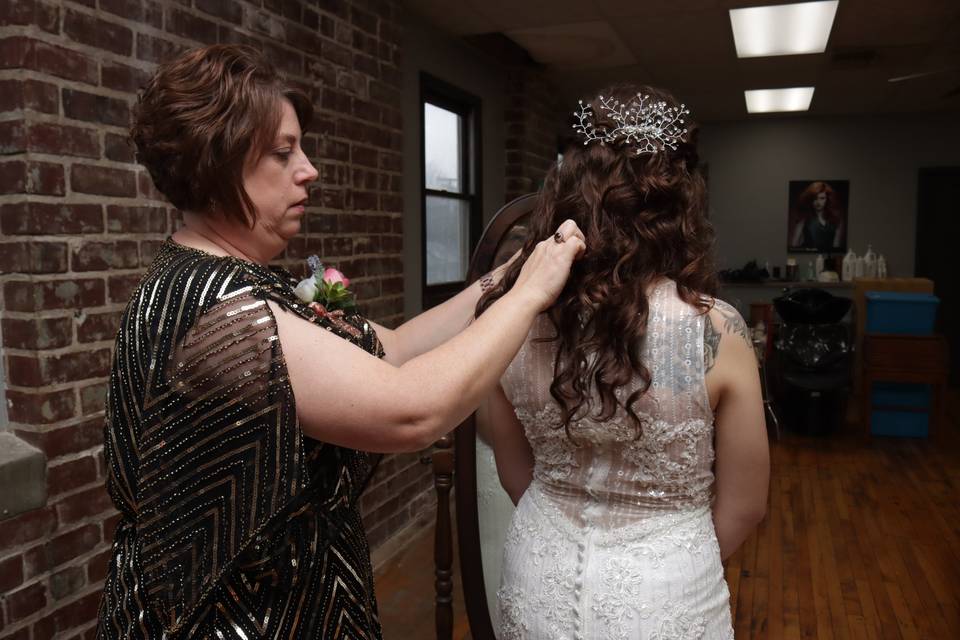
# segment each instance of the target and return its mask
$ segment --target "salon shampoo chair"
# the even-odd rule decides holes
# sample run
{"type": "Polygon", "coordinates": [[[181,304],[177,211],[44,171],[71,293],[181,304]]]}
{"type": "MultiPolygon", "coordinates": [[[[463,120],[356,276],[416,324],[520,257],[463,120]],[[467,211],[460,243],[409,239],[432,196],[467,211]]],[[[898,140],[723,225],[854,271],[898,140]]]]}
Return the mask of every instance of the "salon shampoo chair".
{"type": "Polygon", "coordinates": [[[850,299],[834,296],[822,289],[799,288],[791,290],[774,300],[774,306],[781,320],[779,334],[775,344],[780,394],[781,416],[791,430],[806,434],[825,434],[837,430],[842,423],[846,410],[846,401],[852,386],[851,366],[853,345],[850,325],[842,321],[849,311],[852,303],[850,299]]]}

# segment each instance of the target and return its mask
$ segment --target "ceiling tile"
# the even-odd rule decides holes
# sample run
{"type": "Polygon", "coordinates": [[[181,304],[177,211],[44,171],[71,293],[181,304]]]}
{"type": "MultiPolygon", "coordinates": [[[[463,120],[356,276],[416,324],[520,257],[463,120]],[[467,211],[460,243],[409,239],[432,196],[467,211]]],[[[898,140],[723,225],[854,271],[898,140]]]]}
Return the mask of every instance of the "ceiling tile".
{"type": "Polygon", "coordinates": [[[635,58],[608,23],[601,21],[505,31],[506,35],[526,49],[533,59],[545,65],[569,68],[593,68],[629,65],[636,62],[635,58]]]}

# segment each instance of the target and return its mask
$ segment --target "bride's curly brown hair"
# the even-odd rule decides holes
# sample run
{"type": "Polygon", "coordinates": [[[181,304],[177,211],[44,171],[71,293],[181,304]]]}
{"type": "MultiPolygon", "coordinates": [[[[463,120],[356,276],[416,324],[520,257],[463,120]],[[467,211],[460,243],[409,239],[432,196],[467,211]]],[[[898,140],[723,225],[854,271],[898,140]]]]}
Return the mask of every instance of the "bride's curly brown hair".
{"type": "MultiPolygon", "coordinates": [[[[644,425],[633,407],[650,386],[652,375],[641,359],[649,313],[648,288],[663,277],[675,280],[680,297],[703,313],[709,311],[718,285],[712,255],[714,233],[706,217],[706,188],[696,148],[698,126],[687,118],[687,132],[676,149],[638,155],[631,145],[575,144],[547,174],[530,220],[530,231],[519,257],[507,269],[499,284],[480,298],[476,310],[477,317],[512,287],[537,242],[550,237],[566,218],[575,221],[585,235],[586,253],[575,263],[563,291],[547,312],[557,334],[543,341],[559,341],[550,391],[562,409],[563,427],[570,437],[570,423],[585,417],[584,406],[595,391],[602,403],[593,417],[600,421],[608,420],[622,406],[635,424],[639,438],[644,425]],[[638,376],[643,383],[622,402],[615,393],[638,376]]],[[[599,93],[625,103],[639,93],[678,108],[679,102],[666,91],[642,85],[619,84],[599,93]]],[[[594,126],[617,126],[603,117],[596,98],[591,105],[594,126]]]]}

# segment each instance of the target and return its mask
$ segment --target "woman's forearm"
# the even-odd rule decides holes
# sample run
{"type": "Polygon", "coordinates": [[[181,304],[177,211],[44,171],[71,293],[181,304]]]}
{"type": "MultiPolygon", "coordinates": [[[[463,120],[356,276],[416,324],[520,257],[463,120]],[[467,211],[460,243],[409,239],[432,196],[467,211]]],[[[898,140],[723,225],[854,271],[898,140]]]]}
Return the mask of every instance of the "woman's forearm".
{"type": "Polygon", "coordinates": [[[520,347],[538,311],[536,305],[526,300],[521,292],[511,291],[499,299],[465,329],[444,342],[438,347],[412,359],[399,368],[401,376],[418,393],[419,420],[426,437],[436,439],[454,427],[475,409],[495,385],[520,347]]]}
{"type": "Polygon", "coordinates": [[[393,330],[393,338],[396,357],[393,363],[399,365],[438,346],[464,330],[474,318],[475,310],[482,293],[480,282],[476,281],[452,298],[414,317],[393,330]]]}
{"type": "Polygon", "coordinates": [[[397,366],[442,344],[465,329],[473,321],[477,303],[484,292],[481,284],[485,279],[492,284],[498,281],[507,265],[505,264],[492,271],[489,275],[476,281],[455,296],[436,306],[419,314],[391,331],[373,323],[384,344],[388,361],[397,366]]]}
{"type": "Polygon", "coordinates": [[[763,517],[763,513],[748,513],[736,514],[715,506],[713,510],[713,518],[720,551],[721,559],[725,560],[732,555],[755,529],[763,517]]]}

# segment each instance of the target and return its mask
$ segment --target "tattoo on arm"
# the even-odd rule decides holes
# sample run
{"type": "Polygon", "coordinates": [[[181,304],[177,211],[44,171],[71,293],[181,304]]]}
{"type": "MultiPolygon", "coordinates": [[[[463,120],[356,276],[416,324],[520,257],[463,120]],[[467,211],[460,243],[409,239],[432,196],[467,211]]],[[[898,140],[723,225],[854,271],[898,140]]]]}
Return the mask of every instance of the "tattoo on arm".
{"type": "Polygon", "coordinates": [[[494,281],[493,276],[491,272],[483,276],[480,280],[480,287],[482,292],[485,293],[494,287],[494,281]]]}
{"type": "MultiPolygon", "coordinates": [[[[734,307],[720,300],[716,300],[714,308],[719,312],[723,319],[722,333],[740,336],[749,347],[753,348],[750,330],[741,316],[734,307]]],[[[721,336],[709,314],[705,317],[704,338],[704,355],[705,373],[711,370],[715,364],[719,349],[721,336]]]]}
{"type": "Polygon", "coordinates": [[[708,313],[704,320],[704,373],[708,372],[715,366],[721,335],[716,329],[708,313]]]}
{"type": "Polygon", "coordinates": [[[717,299],[715,307],[724,318],[724,322],[723,331],[729,334],[738,335],[743,338],[747,345],[752,348],[752,343],[750,331],[742,317],[736,309],[727,303],[717,299]]]}

